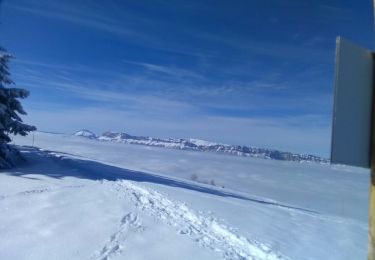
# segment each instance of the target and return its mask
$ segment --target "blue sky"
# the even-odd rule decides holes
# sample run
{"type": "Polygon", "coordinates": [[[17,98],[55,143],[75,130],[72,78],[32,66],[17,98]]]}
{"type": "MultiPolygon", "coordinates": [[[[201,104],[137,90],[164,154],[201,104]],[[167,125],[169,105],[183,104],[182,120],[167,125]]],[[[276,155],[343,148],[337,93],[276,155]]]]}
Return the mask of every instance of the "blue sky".
{"type": "Polygon", "coordinates": [[[23,103],[29,114],[24,120],[36,125],[40,130],[70,132],[83,128],[90,129],[98,133],[107,130],[124,131],[134,134],[161,137],[192,137],[233,144],[250,145],[328,156],[330,147],[335,37],[341,35],[370,48],[373,44],[372,25],[372,5],[371,1],[199,1],[121,1],[69,0],[65,1],[45,0],[3,0],[0,12],[0,44],[16,56],[11,65],[11,71],[17,86],[29,89],[32,95],[23,103]]]}

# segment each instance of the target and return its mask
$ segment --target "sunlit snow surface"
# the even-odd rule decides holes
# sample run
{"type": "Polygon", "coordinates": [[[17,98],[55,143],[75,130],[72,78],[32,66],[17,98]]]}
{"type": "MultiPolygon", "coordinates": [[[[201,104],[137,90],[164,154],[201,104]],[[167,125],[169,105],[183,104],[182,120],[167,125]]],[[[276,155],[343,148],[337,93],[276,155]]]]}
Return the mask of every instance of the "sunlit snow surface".
{"type": "MultiPolygon", "coordinates": [[[[34,145],[44,150],[23,147],[23,152],[28,159],[27,163],[0,175],[0,259],[329,259],[365,259],[367,252],[367,219],[369,174],[366,170],[343,166],[335,166],[237,157],[213,153],[193,152],[117,143],[101,142],[76,136],[40,133],[35,133],[34,145]]],[[[32,136],[14,138],[17,145],[32,145],[32,136]]]]}

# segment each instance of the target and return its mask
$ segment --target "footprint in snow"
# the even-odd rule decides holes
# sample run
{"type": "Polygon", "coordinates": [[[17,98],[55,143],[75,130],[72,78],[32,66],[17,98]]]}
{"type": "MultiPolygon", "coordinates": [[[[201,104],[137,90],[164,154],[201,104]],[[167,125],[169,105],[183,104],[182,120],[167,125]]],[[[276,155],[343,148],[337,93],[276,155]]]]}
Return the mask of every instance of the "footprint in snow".
{"type": "Polygon", "coordinates": [[[100,252],[90,259],[95,259],[106,260],[110,259],[112,256],[120,254],[122,252],[124,244],[128,235],[129,230],[140,232],[144,230],[144,227],[140,218],[138,214],[130,212],[122,218],[118,229],[115,233],[111,235],[109,239],[104,246],[100,251],[100,252]]]}

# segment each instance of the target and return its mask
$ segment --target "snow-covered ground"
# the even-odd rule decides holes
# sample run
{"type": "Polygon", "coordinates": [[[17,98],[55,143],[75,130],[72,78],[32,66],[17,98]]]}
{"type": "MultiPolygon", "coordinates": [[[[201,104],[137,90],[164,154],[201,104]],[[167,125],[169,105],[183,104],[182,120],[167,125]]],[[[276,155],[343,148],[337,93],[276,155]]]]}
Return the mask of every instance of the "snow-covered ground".
{"type": "MultiPolygon", "coordinates": [[[[118,143],[100,142],[81,137],[36,132],[34,145],[42,149],[27,147],[21,148],[28,161],[14,169],[2,172],[0,178],[0,259],[299,259],[365,259],[367,248],[367,219],[369,174],[366,170],[343,166],[337,166],[246,158],[209,153],[181,151],[118,143]]],[[[32,145],[32,136],[14,138],[16,145],[32,145]]]]}

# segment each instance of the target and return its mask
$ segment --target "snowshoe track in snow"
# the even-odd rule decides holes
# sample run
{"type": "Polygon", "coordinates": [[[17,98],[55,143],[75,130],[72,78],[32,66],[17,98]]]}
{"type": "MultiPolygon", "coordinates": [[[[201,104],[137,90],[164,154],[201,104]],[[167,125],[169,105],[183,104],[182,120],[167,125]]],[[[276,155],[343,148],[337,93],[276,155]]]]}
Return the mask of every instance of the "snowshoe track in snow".
{"type": "Polygon", "coordinates": [[[109,260],[112,256],[116,255],[121,254],[122,250],[123,250],[125,241],[126,241],[129,230],[136,231],[140,232],[144,230],[144,227],[142,226],[142,222],[140,218],[137,214],[130,212],[122,218],[118,229],[115,233],[111,235],[108,241],[100,251],[100,252],[95,255],[90,259],[105,260],[109,260]]]}
{"type": "Polygon", "coordinates": [[[58,191],[64,189],[70,189],[81,188],[85,186],[83,185],[68,185],[64,186],[54,186],[37,188],[35,189],[22,191],[12,195],[0,195],[0,200],[15,196],[23,196],[34,195],[43,193],[47,192],[51,192],[58,191]]]}
{"type": "Polygon", "coordinates": [[[196,213],[184,204],[176,201],[172,201],[160,193],[141,186],[131,181],[122,180],[114,182],[106,181],[103,184],[112,186],[113,190],[122,198],[130,198],[136,205],[141,210],[166,223],[171,226],[175,227],[180,234],[187,235],[201,246],[212,250],[219,253],[223,259],[240,260],[248,259],[253,260],[264,260],[289,259],[284,256],[274,251],[269,247],[255,240],[251,240],[245,237],[236,234],[234,230],[221,223],[210,215],[206,216],[200,213],[196,213]]]}

